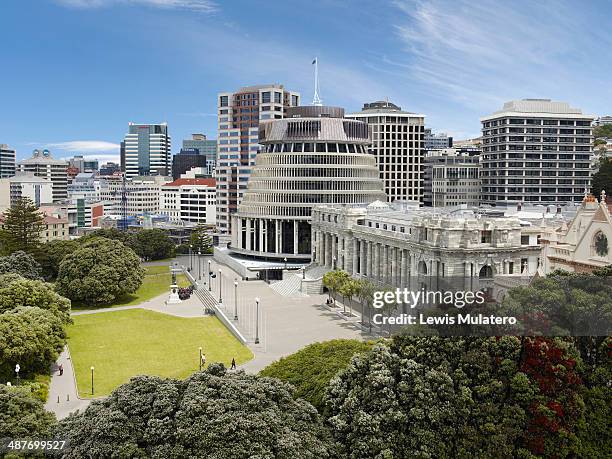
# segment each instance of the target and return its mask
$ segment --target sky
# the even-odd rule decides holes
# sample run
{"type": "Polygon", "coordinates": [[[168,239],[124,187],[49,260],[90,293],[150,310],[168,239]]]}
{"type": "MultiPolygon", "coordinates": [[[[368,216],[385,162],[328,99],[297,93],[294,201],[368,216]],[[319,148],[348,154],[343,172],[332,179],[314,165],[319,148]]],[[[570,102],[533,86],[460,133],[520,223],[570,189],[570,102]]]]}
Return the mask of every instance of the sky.
{"type": "Polygon", "coordinates": [[[364,102],[387,99],[408,111],[426,115],[426,126],[459,139],[479,136],[479,118],[500,109],[505,101],[524,98],[548,98],[565,101],[591,115],[612,114],[612,26],[612,0],[548,1],[381,0],[377,1],[344,0],[4,0],[0,1],[0,141],[16,149],[18,159],[29,157],[34,148],[49,148],[55,157],[67,158],[77,153],[104,161],[118,159],[118,149],[129,122],[146,123],[168,122],[174,153],[191,133],[202,133],[216,139],[216,94],[253,84],[280,83],[302,94],[302,104],[310,104],[313,96],[313,57],[319,60],[320,94],[324,104],[345,107],[348,112],[360,110],[364,102]]]}

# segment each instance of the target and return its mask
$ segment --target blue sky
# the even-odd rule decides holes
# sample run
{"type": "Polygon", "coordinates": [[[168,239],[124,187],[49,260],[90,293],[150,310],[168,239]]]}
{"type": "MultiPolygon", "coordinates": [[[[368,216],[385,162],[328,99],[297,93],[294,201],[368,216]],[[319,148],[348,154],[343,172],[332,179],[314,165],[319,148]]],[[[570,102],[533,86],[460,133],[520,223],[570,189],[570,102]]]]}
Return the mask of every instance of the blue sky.
{"type": "Polygon", "coordinates": [[[0,43],[0,141],[18,149],[18,158],[28,157],[33,148],[49,147],[57,158],[79,153],[105,160],[115,157],[129,122],[168,122],[176,153],[182,139],[197,131],[216,138],[216,93],[252,84],[277,82],[302,93],[304,104],[312,100],[312,58],[319,57],[321,97],[326,104],[342,106],[354,112],[365,102],[387,98],[406,110],[425,114],[428,126],[464,139],[479,134],[479,117],[499,109],[504,101],[517,98],[538,97],[564,100],[590,114],[612,114],[612,44],[612,1],[455,1],[259,0],[3,0],[0,5],[2,36],[0,43]]]}

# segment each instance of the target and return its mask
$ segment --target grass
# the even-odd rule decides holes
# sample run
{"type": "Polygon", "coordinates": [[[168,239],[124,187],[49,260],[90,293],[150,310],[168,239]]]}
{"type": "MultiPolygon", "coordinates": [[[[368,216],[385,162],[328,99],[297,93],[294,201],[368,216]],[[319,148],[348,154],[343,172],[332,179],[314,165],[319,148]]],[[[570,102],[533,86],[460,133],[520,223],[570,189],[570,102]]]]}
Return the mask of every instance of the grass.
{"type": "MultiPolygon", "coordinates": [[[[145,266],[146,273],[142,285],[134,293],[126,295],[117,299],[111,305],[99,305],[93,306],[80,304],[75,302],[72,306],[72,310],[86,310],[94,308],[107,308],[136,305],[143,303],[165,293],[169,293],[169,288],[171,281],[171,274],[168,266],[145,266]]],[[[177,274],[177,283],[179,287],[188,287],[190,283],[184,274],[177,274]]]]}
{"type": "Polygon", "coordinates": [[[182,318],[143,309],[133,309],[74,316],[74,323],[68,327],[68,343],[76,375],[79,395],[84,398],[91,397],[91,366],[95,367],[94,380],[95,397],[106,395],[135,375],[146,374],[183,379],[199,369],[199,346],[203,348],[208,363],[221,362],[229,367],[233,357],[238,365],[253,358],[252,352],[235,338],[216,317],[182,318]]]}

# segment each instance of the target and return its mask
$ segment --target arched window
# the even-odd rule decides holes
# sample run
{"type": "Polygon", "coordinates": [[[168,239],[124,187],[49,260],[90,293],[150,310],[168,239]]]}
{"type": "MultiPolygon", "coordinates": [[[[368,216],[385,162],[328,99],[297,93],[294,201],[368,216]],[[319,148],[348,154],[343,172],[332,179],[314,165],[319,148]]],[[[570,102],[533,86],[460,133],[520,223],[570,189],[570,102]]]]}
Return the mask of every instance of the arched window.
{"type": "Polygon", "coordinates": [[[425,262],[424,261],[420,261],[418,264],[418,273],[420,274],[427,275],[427,266],[425,262]]]}
{"type": "Polygon", "coordinates": [[[489,265],[485,265],[480,269],[479,276],[480,279],[492,279],[493,277],[493,270],[491,266],[489,265]]]}

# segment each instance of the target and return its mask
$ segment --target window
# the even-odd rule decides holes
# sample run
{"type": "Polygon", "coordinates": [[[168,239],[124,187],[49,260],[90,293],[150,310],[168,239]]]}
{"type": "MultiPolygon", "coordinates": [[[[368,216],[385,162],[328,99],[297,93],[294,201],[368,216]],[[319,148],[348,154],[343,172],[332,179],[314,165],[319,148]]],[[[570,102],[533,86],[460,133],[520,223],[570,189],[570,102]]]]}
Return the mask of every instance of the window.
{"type": "Polygon", "coordinates": [[[490,230],[482,230],[481,233],[481,243],[491,243],[492,241],[492,231],[490,230]]]}
{"type": "Polygon", "coordinates": [[[228,96],[220,96],[219,103],[220,106],[223,107],[227,107],[228,105],[228,96]]]}
{"type": "Polygon", "coordinates": [[[529,236],[527,235],[521,235],[521,245],[529,245],[529,236]]]}
{"type": "Polygon", "coordinates": [[[271,94],[268,90],[267,92],[262,92],[262,103],[270,103],[271,101],[271,94]]]}
{"type": "Polygon", "coordinates": [[[275,92],[274,95],[274,102],[279,104],[282,103],[282,94],[278,92],[275,92]]]}

